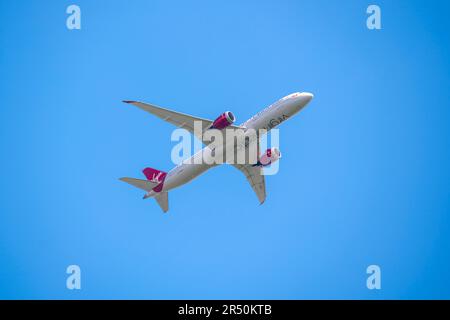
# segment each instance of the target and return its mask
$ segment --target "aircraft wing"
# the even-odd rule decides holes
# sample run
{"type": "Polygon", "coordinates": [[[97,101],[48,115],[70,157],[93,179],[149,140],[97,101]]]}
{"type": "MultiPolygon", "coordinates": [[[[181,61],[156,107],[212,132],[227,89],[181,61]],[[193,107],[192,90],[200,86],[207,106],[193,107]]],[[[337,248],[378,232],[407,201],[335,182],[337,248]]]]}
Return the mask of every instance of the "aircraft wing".
{"type": "Polygon", "coordinates": [[[261,204],[265,201],[266,197],[265,179],[261,167],[257,166],[253,166],[249,164],[233,164],[233,166],[241,171],[246,177],[252,188],[256,194],[261,204]]]}
{"type": "MultiPolygon", "coordinates": [[[[158,117],[163,120],[168,122],[180,128],[185,129],[193,134],[202,141],[202,136],[200,136],[194,132],[194,121],[201,121],[202,128],[201,133],[203,133],[206,129],[210,127],[213,122],[213,120],[206,119],[185,114],[167,109],[151,104],[135,101],[123,101],[123,102],[134,105],[141,109],[150,113],[158,117]]],[[[227,128],[239,128],[241,127],[231,125],[227,128]]]]}
{"type": "MultiPolygon", "coordinates": [[[[236,168],[242,172],[246,177],[252,188],[256,194],[261,204],[263,204],[266,198],[265,178],[263,174],[263,168],[259,166],[255,166],[252,164],[231,164],[236,168]]],[[[260,155],[260,142],[258,136],[257,140],[257,155],[260,155]]]]}

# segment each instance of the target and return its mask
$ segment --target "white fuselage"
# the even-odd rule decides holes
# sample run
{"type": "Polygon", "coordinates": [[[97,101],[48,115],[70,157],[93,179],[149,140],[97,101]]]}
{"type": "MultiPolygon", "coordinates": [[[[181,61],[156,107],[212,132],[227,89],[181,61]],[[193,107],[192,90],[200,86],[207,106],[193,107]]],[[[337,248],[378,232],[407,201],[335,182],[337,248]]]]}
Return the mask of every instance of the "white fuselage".
{"type": "MultiPolygon", "coordinates": [[[[258,113],[240,126],[245,129],[252,129],[256,130],[265,129],[267,132],[274,128],[297,113],[311,101],[313,95],[309,93],[293,93],[279,100],[258,113]]],[[[204,151],[209,146],[207,146],[202,150],[185,160],[168,172],[163,184],[162,192],[166,192],[172,189],[176,188],[189,182],[217,164],[208,164],[203,161],[204,151]]],[[[227,149],[226,143],[223,147],[217,147],[215,152],[221,154],[227,149]]],[[[150,197],[155,196],[158,192],[152,191],[146,196],[150,197]]]]}

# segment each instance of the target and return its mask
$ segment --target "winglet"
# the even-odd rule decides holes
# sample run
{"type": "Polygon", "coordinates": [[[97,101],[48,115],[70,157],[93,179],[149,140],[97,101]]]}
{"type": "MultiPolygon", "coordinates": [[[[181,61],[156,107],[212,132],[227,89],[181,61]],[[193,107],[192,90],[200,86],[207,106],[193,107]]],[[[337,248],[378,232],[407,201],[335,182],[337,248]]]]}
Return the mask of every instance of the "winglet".
{"type": "Polygon", "coordinates": [[[127,100],[123,100],[122,102],[129,104],[135,103],[137,101],[127,100]]]}

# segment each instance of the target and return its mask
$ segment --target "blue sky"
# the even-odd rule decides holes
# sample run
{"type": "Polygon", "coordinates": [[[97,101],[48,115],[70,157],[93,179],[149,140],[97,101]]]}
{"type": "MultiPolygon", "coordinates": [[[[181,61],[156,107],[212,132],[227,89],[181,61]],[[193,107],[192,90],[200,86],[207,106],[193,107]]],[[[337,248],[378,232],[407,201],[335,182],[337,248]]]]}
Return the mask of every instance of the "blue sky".
{"type": "Polygon", "coordinates": [[[450,128],[449,1],[136,1],[0,1],[0,173],[0,299],[65,299],[122,298],[177,299],[217,298],[274,299],[383,299],[450,298],[450,128]],[[214,118],[226,110],[233,110],[239,124],[284,95],[297,91],[312,91],[316,97],[304,111],[280,127],[280,147],[283,154],[278,175],[267,177],[268,201],[261,207],[241,172],[226,166],[216,168],[185,186],[170,193],[170,213],[164,216],[153,200],[142,201],[142,193],[117,180],[120,176],[140,176],[142,168],[148,166],[167,171],[173,166],[170,159],[172,126],[120,101],[126,99],[143,100],[202,117],[214,118]],[[382,11],[382,30],[372,32],[366,28],[366,7],[375,2],[382,11]],[[82,269],[82,290],[66,290],[66,266],[77,263],[82,269]],[[373,263],[382,267],[382,290],[366,289],[366,268],[373,263]],[[66,7],[73,3],[81,6],[82,30],[66,29],[66,7]]]}

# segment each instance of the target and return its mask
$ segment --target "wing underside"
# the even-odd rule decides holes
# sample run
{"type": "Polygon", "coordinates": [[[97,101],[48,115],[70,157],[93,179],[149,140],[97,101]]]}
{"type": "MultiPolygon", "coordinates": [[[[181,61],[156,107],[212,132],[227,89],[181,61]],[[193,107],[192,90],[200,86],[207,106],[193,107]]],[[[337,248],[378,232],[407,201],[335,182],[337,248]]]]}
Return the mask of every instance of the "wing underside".
{"type": "MultiPolygon", "coordinates": [[[[186,129],[188,131],[193,134],[202,141],[203,132],[207,130],[211,126],[213,122],[212,120],[196,117],[186,114],[163,108],[156,105],[135,101],[123,101],[126,103],[131,104],[139,108],[156,116],[161,119],[174,125],[180,128],[186,129]],[[199,122],[199,132],[195,132],[194,122],[199,122]]],[[[237,129],[241,127],[231,125],[229,128],[233,128],[237,129]]]]}
{"type": "Polygon", "coordinates": [[[233,166],[241,171],[246,177],[252,188],[256,194],[261,204],[265,201],[266,197],[266,193],[265,180],[262,170],[264,169],[258,166],[254,166],[246,164],[233,164],[233,166]]]}
{"type": "MultiPolygon", "coordinates": [[[[266,192],[265,179],[263,169],[261,166],[256,166],[253,164],[233,164],[233,166],[242,172],[246,177],[253,190],[257,196],[261,204],[263,204],[266,198],[266,192]]],[[[260,152],[259,135],[256,140],[257,146],[257,155],[259,156],[260,152]]]]}

